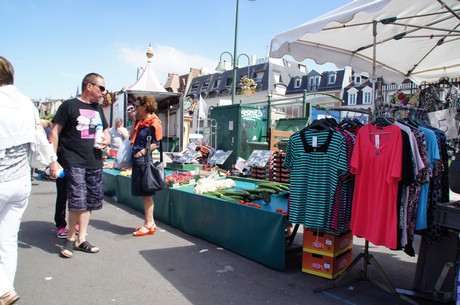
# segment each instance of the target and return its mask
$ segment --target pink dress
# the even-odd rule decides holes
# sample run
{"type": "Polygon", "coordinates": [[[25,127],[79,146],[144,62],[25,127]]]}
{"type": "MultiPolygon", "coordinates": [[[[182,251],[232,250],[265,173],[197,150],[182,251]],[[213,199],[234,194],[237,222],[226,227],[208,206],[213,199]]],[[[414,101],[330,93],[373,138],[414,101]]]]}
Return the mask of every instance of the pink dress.
{"type": "Polygon", "coordinates": [[[382,245],[392,249],[397,249],[397,239],[398,211],[397,207],[398,189],[398,182],[401,178],[402,166],[402,137],[400,128],[395,125],[379,127],[368,124],[359,130],[351,159],[351,172],[356,175],[352,206],[352,212],[350,226],[355,236],[362,237],[375,245],[382,245]]]}

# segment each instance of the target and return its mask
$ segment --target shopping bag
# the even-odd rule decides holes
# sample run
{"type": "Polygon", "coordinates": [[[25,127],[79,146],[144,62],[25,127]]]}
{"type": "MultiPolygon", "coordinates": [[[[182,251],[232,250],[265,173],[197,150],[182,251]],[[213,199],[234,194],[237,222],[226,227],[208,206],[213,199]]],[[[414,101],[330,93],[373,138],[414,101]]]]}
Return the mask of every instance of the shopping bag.
{"type": "Polygon", "coordinates": [[[141,183],[142,189],[146,192],[154,192],[163,190],[166,186],[165,177],[165,173],[164,168],[162,162],[158,161],[154,161],[150,155],[148,158],[148,162],[142,165],[142,176],[141,183]]]}
{"type": "Polygon", "coordinates": [[[127,140],[124,140],[117,153],[115,157],[114,164],[114,168],[118,169],[125,168],[131,168],[132,166],[132,147],[129,139],[125,139],[127,140]]]}
{"type": "Polygon", "coordinates": [[[40,121],[38,114],[36,114],[35,123],[35,142],[30,143],[30,147],[28,157],[29,164],[31,168],[45,168],[49,166],[53,163],[57,161],[57,157],[54,151],[53,144],[49,142],[47,138],[46,133],[40,121]]]}

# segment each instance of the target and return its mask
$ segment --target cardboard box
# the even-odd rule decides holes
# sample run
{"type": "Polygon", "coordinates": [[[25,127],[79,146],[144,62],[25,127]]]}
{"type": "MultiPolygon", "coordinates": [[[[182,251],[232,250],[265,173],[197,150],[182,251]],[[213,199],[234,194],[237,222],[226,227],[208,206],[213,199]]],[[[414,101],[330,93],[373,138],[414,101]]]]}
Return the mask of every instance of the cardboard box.
{"type": "Polygon", "coordinates": [[[303,251],[333,257],[337,256],[344,252],[353,247],[353,236],[350,230],[346,231],[339,235],[336,235],[319,231],[315,229],[304,229],[303,238],[303,251]]]}
{"type": "Polygon", "coordinates": [[[330,279],[334,279],[341,274],[348,268],[352,261],[352,249],[348,249],[348,250],[344,252],[336,257],[325,256],[309,252],[303,252],[302,263],[302,272],[330,279]]]}

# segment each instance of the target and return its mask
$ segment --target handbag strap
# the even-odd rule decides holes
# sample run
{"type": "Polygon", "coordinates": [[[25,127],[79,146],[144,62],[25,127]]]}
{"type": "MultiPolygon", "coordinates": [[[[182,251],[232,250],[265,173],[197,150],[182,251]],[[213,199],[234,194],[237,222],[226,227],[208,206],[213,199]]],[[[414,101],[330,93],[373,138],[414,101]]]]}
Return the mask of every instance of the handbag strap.
{"type": "MultiPolygon", "coordinates": [[[[152,137],[153,131],[152,133],[153,126],[150,126],[149,129],[148,135],[146,139],[147,139],[147,144],[146,146],[148,159],[150,162],[151,158],[151,151],[150,146],[152,141],[152,137]]],[[[160,162],[163,162],[162,149],[162,143],[160,139],[159,144],[160,158],[160,162]]]]}

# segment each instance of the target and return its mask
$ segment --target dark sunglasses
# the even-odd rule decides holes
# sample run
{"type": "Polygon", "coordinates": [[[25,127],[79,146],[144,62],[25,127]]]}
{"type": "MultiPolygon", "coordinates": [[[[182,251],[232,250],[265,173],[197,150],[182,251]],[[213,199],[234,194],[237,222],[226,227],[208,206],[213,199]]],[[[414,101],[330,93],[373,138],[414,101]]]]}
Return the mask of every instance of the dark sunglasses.
{"type": "Polygon", "coordinates": [[[93,83],[91,83],[92,85],[97,86],[100,90],[101,92],[105,92],[106,90],[106,88],[104,86],[93,83]]]}

